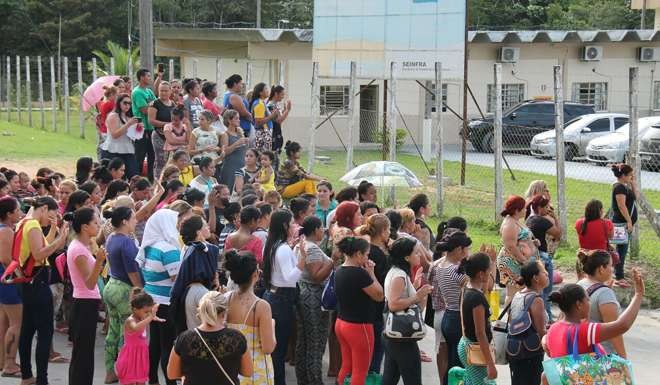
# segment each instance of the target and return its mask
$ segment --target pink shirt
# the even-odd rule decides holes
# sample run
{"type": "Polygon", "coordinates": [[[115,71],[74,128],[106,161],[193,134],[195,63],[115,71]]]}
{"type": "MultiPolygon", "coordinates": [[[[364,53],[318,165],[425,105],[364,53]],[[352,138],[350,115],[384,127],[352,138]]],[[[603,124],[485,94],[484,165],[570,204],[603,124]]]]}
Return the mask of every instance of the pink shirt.
{"type": "Polygon", "coordinates": [[[87,288],[84,278],[76,265],[75,260],[77,257],[82,256],[87,264],[90,272],[95,264],[95,259],[89,249],[75,238],[70,244],[67,251],[67,262],[70,275],[73,286],[73,297],[80,299],[101,299],[100,293],[97,285],[91,290],[87,288]]]}
{"type": "Polygon", "coordinates": [[[211,100],[204,97],[202,100],[202,105],[204,109],[209,111],[213,113],[214,116],[219,116],[221,112],[221,110],[219,106],[211,100]]]}

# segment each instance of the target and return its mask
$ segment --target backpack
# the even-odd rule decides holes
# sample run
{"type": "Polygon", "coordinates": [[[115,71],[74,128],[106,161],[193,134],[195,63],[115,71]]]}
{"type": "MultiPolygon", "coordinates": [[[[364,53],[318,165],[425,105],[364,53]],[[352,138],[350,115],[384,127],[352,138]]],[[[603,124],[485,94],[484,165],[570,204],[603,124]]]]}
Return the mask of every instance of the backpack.
{"type": "Polygon", "coordinates": [[[508,329],[506,350],[508,361],[513,361],[526,359],[543,354],[541,339],[538,334],[533,325],[532,319],[529,313],[530,306],[539,295],[534,293],[523,298],[524,305],[523,310],[518,317],[509,320],[509,325],[508,329]]]}
{"type": "Polygon", "coordinates": [[[336,310],[337,303],[337,299],[335,289],[335,270],[333,270],[325,285],[322,293],[321,300],[322,310],[327,311],[331,311],[336,310]]]}
{"type": "Polygon", "coordinates": [[[23,229],[25,221],[21,221],[18,226],[14,235],[12,250],[12,259],[10,263],[6,268],[3,274],[0,278],[0,283],[5,284],[31,283],[34,277],[35,261],[31,254],[28,257],[24,265],[21,265],[20,260],[20,252],[23,238],[25,235],[23,229]]]}

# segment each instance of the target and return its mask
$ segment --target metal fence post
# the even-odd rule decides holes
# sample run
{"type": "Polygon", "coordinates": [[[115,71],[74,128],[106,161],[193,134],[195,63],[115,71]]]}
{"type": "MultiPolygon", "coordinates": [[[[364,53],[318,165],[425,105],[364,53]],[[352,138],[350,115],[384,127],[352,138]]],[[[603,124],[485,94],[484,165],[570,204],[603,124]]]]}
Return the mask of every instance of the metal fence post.
{"type": "Polygon", "coordinates": [[[443,152],[444,132],[442,122],[442,96],[443,92],[442,77],[442,64],[439,62],[435,62],[435,104],[436,114],[435,112],[437,131],[437,142],[436,173],[436,214],[440,219],[444,212],[444,175],[443,152]]]}
{"type": "MultiPolygon", "coordinates": [[[[390,67],[390,78],[388,90],[389,96],[387,106],[387,113],[389,128],[389,161],[396,162],[396,146],[397,132],[396,127],[397,123],[396,114],[396,92],[397,84],[396,77],[397,63],[393,61],[390,67]]],[[[394,205],[396,197],[396,191],[394,186],[390,186],[389,190],[388,201],[388,205],[394,205]]]]}
{"type": "Polygon", "coordinates": [[[20,56],[16,55],[16,97],[17,119],[20,124],[22,122],[21,105],[21,75],[20,56]]]}
{"type": "MultiPolygon", "coordinates": [[[[133,65],[132,58],[129,54],[127,65],[127,75],[126,75],[130,80],[131,83],[134,84],[132,81],[133,79],[133,65]]],[[[129,90],[130,93],[133,90],[129,90]]]]}
{"type": "Polygon", "coordinates": [[[192,78],[197,78],[198,72],[198,59],[194,58],[196,59],[193,59],[192,68],[192,78]]]}
{"type": "Polygon", "coordinates": [[[65,132],[68,133],[70,132],[70,116],[69,83],[68,58],[66,55],[63,59],[63,91],[65,119],[65,132]]]}
{"type": "Polygon", "coordinates": [[[173,59],[169,59],[169,75],[168,77],[170,82],[175,78],[174,69],[174,61],[173,59]]]}
{"type": "Polygon", "coordinates": [[[57,96],[56,91],[55,65],[54,57],[50,56],[50,69],[51,91],[51,105],[52,125],[53,131],[57,133],[57,119],[56,100],[57,96]]]}
{"type": "Polygon", "coordinates": [[[220,58],[216,58],[216,84],[221,84],[222,82],[222,59],[220,58]]]}
{"type": "Polygon", "coordinates": [[[7,83],[6,93],[7,97],[6,99],[7,103],[6,102],[7,110],[7,121],[11,121],[11,57],[7,55],[6,60],[6,70],[7,79],[6,83],[7,83]]]}
{"type": "Polygon", "coordinates": [[[92,60],[92,80],[94,83],[97,79],[97,62],[96,57],[93,57],[92,60]]]}
{"type": "Polygon", "coordinates": [[[354,132],[355,130],[357,114],[358,114],[357,101],[356,92],[357,94],[357,63],[351,60],[350,67],[349,97],[348,104],[348,144],[346,162],[346,171],[352,170],[353,166],[354,132]]]}
{"type": "Polygon", "coordinates": [[[83,108],[83,89],[82,66],[82,61],[81,57],[77,57],[77,66],[78,88],[80,98],[79,105],[79,119],[80,137],[84,139],[85,137],[84,117],[83,108]]]}
{"type": "Polygon", "coordinates": [[[25,58],[26,82],[26,92],[27,106],[28,120],[28,124],[31,128],[33,126],[32,115],[32,103],[31,86],[30,63],[30,59],[28,55],[25,58]]]}
{"type": "Polygon", "coordinates": [[[40,127],[43,131],[45,128],[45,118],[44,101],[43,84],[42,61],[41,55],[37,57],[38,77],[38,95],[40,107],[40,127]]]}
{"type": "Polygon", "coordinates": [[[115,75],[115,59],[116,58],[112,57],[110,59],[110,71],[109,75],[115,75]]]}
{"type": "Polygon", "coordinates": [[[494,68],[495,100],[494,133],[494,157],[495,187],[495,207],[494,218],[497,223],[501,218],[500,213],[503,207],[504,195],[504,189],[502,161],[503,152],[502,129],[502,67],[500,63],[495,63],[494,68]]]}
{"type": "Polygon", "coordinates": [[[567,236],[567,209],[565,189],[565,157],[563,132],[564,120],[564,105],[563,92],[562,69],[562,65],[556,65],[553,67],[554,77],[555,120],[556,150],[556,166],[557,188],[557,194],[559,214],[559,219],[562,232],[561,240],[566,242],[567,236]]]}
{"type": "Polygon", "coordinates": [[[285,82],[286,72],[286,64],[283,60],[279,59],[278,62],[279,66],[278,70],[279,74],[278,79],[278,85],[284,86],[285,82]]]}
{"type": "Polygon", "coordinates": [[[247,93],[251,88],[253,86],[252,81],[253,83],[253,67],[252,63],[248,61],[246,65],[246,71],[245,82],[244,82],[246,90],[245,93],[247,96],[247,93]]]}
{"type": "Polygon", "coordinates": [[[313,62],[312,82],[311,93],[311,127],[308,152],[308,168],[309,172],[312,172],[315,160],[316,144],[316,135],[318,118],[320,114],[320,96],[319,73],[319,62],[313,62]]]}
{"type": "MultiPolygon", "coordinates": [[[[641,192],[641,160],[639,156],[638,120],[639,72],[639,67],[629,67],[629,112],[630,122],[629,145],[629,152],[628,161],[630,166],[632,166],[635,180],[637,184],[637,189],[641,192]]],[[[636,258],[639,254],[639,221],[636,222],[632,235],[630,252],[631,258],[636,258]]]]}

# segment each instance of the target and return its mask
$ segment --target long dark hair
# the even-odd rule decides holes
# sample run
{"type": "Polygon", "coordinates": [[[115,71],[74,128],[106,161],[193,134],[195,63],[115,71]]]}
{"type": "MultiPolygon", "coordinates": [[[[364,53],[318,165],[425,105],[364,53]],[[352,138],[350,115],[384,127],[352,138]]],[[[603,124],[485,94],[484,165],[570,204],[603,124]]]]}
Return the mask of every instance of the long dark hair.
{"type": "Polygon", "coordinates": [[[416,241],[410,238],[404,237],[395,241],[390,249],[388,260],[391,266],[397,267],[407,273],[405,274],[410,274],[410,265],[406,258],[410,256],[413,252],[416,245],[416,241]]]}
{"type": "MultiPolygon", "coordinates": [[[[119,95],[118,95],[115,101],[115,106],[114,110],[117,114],[121,115],[121,107],[122,103],[125,98],[132,98],[130,97],[132,96],[127,93],[123,93],[119,95]]],[[[126,112],[126,116],[131,117],[132,117],[132,108],[126,112]]]]}
{"type": "Polygon", "coordinates": [[[277,94],[282,92],[285,90],[283,86],[279,85],[272,86],[270,94],[269,99],[273,99],[277,94]]]}
{"type": "Polygon", "coordinates": [[[93,166],[93,159],[90,157],[82,157],[77,160],[76,165],[76,174],[75,178],[78,185],[85,183],[89,179],[93,166]]]}
{"type": "Polygon", "coordinates": [[[264,248],[263,269],[263,276],[264,282],[267,288],[270,288],[271,284],[271,280],[275,255],[278,247],[288,239],[289,227],[293,217],[292,213],[288,210],[284,209],[277,209],[271,216],[268,234],[264,248]]]}
{"type": "Polygon", "coordinates": [[[251,109],[255,101],[259,100],[260,99],[260,95],[267,86],[265,82],[260,82],[254,86],[251,101],[250,99],[249,104],[249,105],[251,109]]]}
{"type": "Polygon", "coordinates": [[[603,207],[602,202],[596,199],[591,199],[585,207],[584,219],[582,223],[580,231],[581,235],[586,235],[588,222],[600,219],[601,217],[601,211],[603,207]]]}

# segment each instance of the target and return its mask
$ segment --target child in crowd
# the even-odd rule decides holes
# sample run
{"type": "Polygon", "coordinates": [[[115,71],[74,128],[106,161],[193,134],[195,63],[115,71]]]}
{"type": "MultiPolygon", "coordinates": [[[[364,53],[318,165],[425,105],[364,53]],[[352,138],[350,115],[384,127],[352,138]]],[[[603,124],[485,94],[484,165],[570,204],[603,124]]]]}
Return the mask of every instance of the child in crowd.
{"type": "Polygon", "coordinates": [[[260,184],[262,189],[265,193],[276,190],[275,185],[275,173],[272,165],[275,160],[275,154],[271,151],[264,151],[260,157],[260,165],[261,167],[258,173],[257,179],[260,184]]]}

